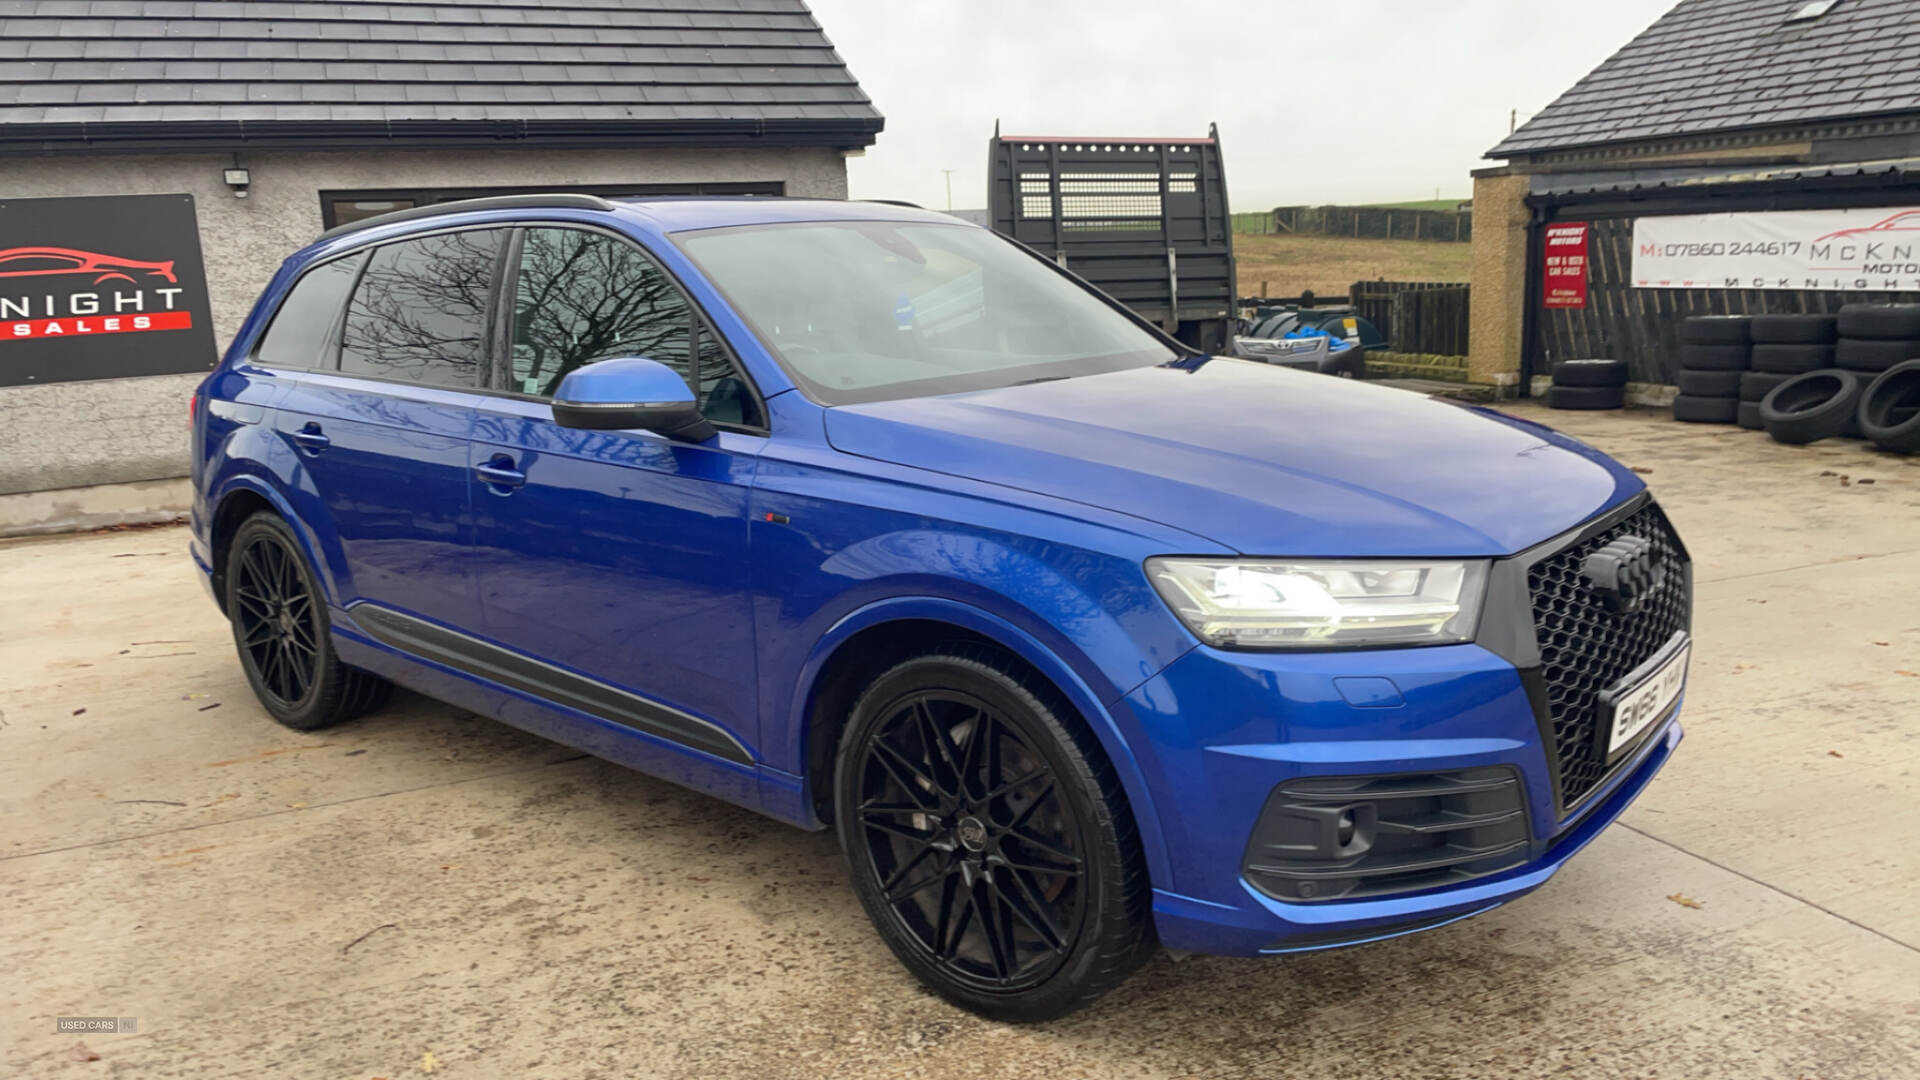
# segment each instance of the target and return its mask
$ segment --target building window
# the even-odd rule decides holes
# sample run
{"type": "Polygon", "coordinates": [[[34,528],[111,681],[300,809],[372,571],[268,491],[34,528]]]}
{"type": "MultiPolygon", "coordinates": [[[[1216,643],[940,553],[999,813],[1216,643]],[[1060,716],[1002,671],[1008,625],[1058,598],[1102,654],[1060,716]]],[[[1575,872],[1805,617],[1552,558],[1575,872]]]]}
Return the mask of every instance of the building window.
{"type": "Polygon", "coordinates": [[[779,196],[785,194],[783,181],[683,184],[571,185],[562,184],[510,187],[469,188],[392,189],[358,191],[320,191],[319,195],[324,228],[331,228],[397,210],[480,197],[562,191],[614,198],[654,195],[740,195],[779,196]]]}
{"type": "Polygon", "coordinates": [[[416,200],[408,198],[380,199],[362,199],[344,198],[327,204],[327,212],[322,214],[326,227],[348,224],[388,212],[413,208],[419,204],[416,200]]]}

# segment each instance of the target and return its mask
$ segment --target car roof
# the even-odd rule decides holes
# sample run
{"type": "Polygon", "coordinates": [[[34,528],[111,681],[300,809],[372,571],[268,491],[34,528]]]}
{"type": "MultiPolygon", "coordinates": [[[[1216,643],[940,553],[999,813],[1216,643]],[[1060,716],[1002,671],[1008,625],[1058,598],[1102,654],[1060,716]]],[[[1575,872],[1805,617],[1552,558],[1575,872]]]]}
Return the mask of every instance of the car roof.
{"type": "Polygon", "coordinates": [[[659,231],[670,232],[749,225],[776,224],[815,221],[865,220],[973,225],[953,216],[901,203],[755,196],[684,196],[680,197],[644,197],[610,200],[624,211],[638,217],[659,231]]]}
{"type": "Polygon", "coordinates": [[[291,256],[289,262],[304,264],[369,244],[377,245],[427,231],[473,224],[513,226],[517,219],[533,220],[552,210],[609,214],[626,218],[642,230],[660,234],[738,226],[845,220],[912,222],[980,228],[964,219],[903,203],[754,196],[643,196],[615,199],[563,192],[487,197],[409,208],[331,228],[291,256]]]}

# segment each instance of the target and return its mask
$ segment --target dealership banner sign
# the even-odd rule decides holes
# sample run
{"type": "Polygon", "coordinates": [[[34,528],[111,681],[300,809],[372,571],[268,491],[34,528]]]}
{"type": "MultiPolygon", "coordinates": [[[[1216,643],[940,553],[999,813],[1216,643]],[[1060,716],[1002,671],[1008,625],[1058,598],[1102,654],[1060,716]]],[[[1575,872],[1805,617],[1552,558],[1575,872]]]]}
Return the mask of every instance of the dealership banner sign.
{"type": "Polygon", "coordinates": [[[1543,248],[1544,307],[1552,308],[1585,308],[1588,295],[1589,225],[1583,222],[1549,225],[1545,227],[1545,242],[1543,248]]]}
{"type": "Polygon", "coordinates": [[[0,386],[208,371],[217,360],[194,204],[190,194],[0,200],[0,386]]]}
{"type": "Polygon", "coordinates": [[[1920,206],[1643,217],[1634,221],[1632,279],[1636,287],[1844,291],[1920,291],[1920,206]]]}

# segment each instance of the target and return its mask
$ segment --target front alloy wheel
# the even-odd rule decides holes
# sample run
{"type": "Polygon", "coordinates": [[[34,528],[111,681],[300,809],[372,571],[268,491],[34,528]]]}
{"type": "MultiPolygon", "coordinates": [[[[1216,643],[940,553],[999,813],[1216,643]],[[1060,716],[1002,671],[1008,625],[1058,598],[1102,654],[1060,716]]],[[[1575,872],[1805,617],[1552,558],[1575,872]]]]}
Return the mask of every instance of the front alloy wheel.
{"type": "Polygon", "coordinates": [[[895,953],[929,986],[957,1004],[1002,1020],[1041,1020],[1083,1005],[1125,977],[1152,947],[1144,873],[1129,811],[1104,758],[1079,723],[1045,686],[1036,696],[1029,680],[1010,674],[991,656],[950,655],[910,660],[879,678],[857,704],[838,761],[836,795],[841,838],[862,903],[895,953]]]}

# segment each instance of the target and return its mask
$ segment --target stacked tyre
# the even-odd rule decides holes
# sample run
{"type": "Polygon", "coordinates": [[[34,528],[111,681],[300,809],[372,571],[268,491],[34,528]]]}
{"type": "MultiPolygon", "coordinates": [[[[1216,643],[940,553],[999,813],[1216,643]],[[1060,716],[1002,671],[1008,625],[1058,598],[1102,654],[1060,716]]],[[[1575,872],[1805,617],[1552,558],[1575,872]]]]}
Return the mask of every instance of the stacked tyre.
{"type": "Polygon", "coordinates": [[[1920,359],[1897,364],[1876,377],[1863,393],[1858,413],[1859,424],[1865,436],[1881,448],[1904,453],[1920,453],[1920,359]]]}
{"type": "Polygon", "coordinates": [[[1697,316],[1687,318],[1683,324],[1679,374],[1676,380],[1680,392],[1673,402],[1674,419],[1691,422],[1734,423],[1738,419],[1741,396],[1741,376],[1749,370],[1751,348],[1750,319],[1745,316],[1697,316]]]}
{"type": "Polygon", "coordinates": [[[1807,370],[1766,391],[1759,410],[1761,423],[1775,440],[1796,445],[1836,436],[1868,437],[1885,448],[1909,452],[1920,447],[1920,375],[1920,365],[1908,362],[1920,357],[1920,304],[1848,304],[1835,317],[1836,340],[1832,348],[1832,367],[1807,370]]]}
{"type": "Polygon", "coordinates": [[[1794,376],[1767,394],[1761,407],[1763,426],[1776,441],[1796,445],[1842,435],[1860,434],[1881,448],[1903,453],[1920,452],[1920,359],[1899,363],[1869,379],[1864,373],[1842,368],[1823,369],[1794,376]]]}
{"type": "Polygon", "coordinates": [[[1752,316],[1749,327],[1751,342],[1749,369],[1740,376],[1740,399],[1737,420],[1741,427],[1757,430],[1762,429],[1761,403],[1771,391],[1795,376],[1836,366],[1837,318],[1824,314],[1777,314],[1752,316]]]}
{"type": "Polygon", "coordinates": [[[1609,359],[1574,359],[1556,362],[1552,366],[1552,381],[1547,397],[1549,407],[1559,409],[1618,409],[1624,405],[1625,386],[1628,380],[1628,366],[1624,361],[1609,359]]]}
{"type": "Polygon", "coordinates": [[[1864,385],[1859,373],[1837,368],[1827,368],[1792,376],[1769,392],[1762,402],[1760,412],[1764,428],[1773,439],[1782,443],[1797,445],[1846,434],[1855,424],[1864,385]]]}
{"type": "Polygon", "coordinates": [[[1841,308],[1837,318],[1838,341],[1836,349],[1836,365],[1841,368],[1866,375],[1869,379],[1909,359],[1920,358],[1920,304],[1850,304],[1841,308]]]}

